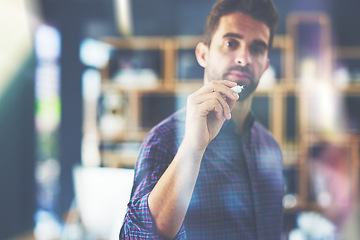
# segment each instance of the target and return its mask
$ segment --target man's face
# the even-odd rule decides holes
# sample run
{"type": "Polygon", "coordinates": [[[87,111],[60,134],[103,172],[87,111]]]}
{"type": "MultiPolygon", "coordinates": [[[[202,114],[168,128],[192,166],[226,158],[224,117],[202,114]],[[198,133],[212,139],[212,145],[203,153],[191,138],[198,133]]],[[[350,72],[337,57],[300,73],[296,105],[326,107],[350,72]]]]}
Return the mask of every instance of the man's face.
{"type": "Polygon", "coordinates": [[[248,15],[239,12],[235,12],[221,17],[219,21],[218,27],[213,36],[210,47],[204,46],[205,51],[203,56],[204,62],[202,65],[205,69],[205,81],[220,80],[228,80],[236,82],[240,85],[247,85],[240,96],[240,101],[248,98],[255,90],[258,84],[260,78],[263,73],[269,66],[268,53],[268,48],[270,33],[269,27],[264,23],[254,19],[248,15]]]}

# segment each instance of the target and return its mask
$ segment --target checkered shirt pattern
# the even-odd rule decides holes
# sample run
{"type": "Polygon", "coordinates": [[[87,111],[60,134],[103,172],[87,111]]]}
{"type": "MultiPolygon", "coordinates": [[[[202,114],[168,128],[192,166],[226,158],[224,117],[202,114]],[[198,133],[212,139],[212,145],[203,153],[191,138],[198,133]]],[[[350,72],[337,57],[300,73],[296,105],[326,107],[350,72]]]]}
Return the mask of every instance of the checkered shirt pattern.
{"type": "MultiPolygon", "coordinates": [[[[235,133],[235,124],[232,120],[226,121],[219,134],[209,145],[203,156],[199,174],[190,204],[183,224],[175,239],[206,239],[277,240],[281,239],[282,225],[282,202],[283,190],[282,157],[279,147],[269,132],[258,122],[254,120],[253,114],[249,114],[244,129],[244,133],[241,137],[235,133]]],[[[150,131],[143,143],[135,169],[134,183],[128,208],[120,234],[120,239],[165,239],[157,233],[147,202],[149,194],[174,157],[182,140],[185,121],[185,110],[176,113],[166,119],[150,131]]]]}

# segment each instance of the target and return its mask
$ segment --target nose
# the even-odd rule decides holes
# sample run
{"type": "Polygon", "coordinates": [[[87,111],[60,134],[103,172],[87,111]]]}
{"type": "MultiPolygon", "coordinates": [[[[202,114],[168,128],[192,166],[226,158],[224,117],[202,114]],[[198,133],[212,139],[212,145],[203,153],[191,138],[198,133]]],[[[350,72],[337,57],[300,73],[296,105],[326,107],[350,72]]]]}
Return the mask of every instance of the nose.
{"type": "Polygon", "coordinates": [[[237,54],[235,59],[235,63],[236,65],[245,66],[249,65],[251,63],[251,59],[250,55],[247,50],[239,50],[237,54]]]}

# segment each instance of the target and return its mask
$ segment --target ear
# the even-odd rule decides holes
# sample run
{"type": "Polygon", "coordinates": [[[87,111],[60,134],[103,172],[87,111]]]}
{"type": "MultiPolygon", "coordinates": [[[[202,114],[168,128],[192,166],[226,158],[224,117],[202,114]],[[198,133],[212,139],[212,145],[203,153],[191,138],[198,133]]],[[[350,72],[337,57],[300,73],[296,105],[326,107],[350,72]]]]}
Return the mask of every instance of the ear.
{"type": "Polygon", "coordinates": [[[206,68],[207,64],[207,61],[209,49],[207,45],[203,42],[199,42],[196,47],[195,52],[198,64],[204,68],[206,68]]]}

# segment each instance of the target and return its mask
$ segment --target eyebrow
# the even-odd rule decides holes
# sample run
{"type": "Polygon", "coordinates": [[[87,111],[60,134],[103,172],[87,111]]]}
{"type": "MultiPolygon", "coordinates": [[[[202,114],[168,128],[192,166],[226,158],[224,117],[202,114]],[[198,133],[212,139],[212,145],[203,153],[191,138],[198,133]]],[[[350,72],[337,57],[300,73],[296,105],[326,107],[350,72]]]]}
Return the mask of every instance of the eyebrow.
{"type": "Polygon", "coordinates": [[[223,38],[231,37],[236,38],[243,39],[244,37],[242,35],[234,33],[225,33],[227,34],[223,35],[223,38]]]}
{"type": "Polygon", "coordinates": [[[254,39],[253,44],[260,46],[261,46],[266,49],[268,49],[268,45],[263,41],[259,40],[255,40],[254,39]]]}
{"type": "MultiPolygon", "coordinates": [[[[227,38],[230,37],[234,38],[243,39],[244,37],[245,36],[235,33],[225,33],[227,34],[223,35],[223,38],[227,38]]],[[[268,49],[268,46],[264,41],[260,40],[255,40],[251,43],[254,44],[259,45],[265,48],[266,49],[268,49]]]]}

